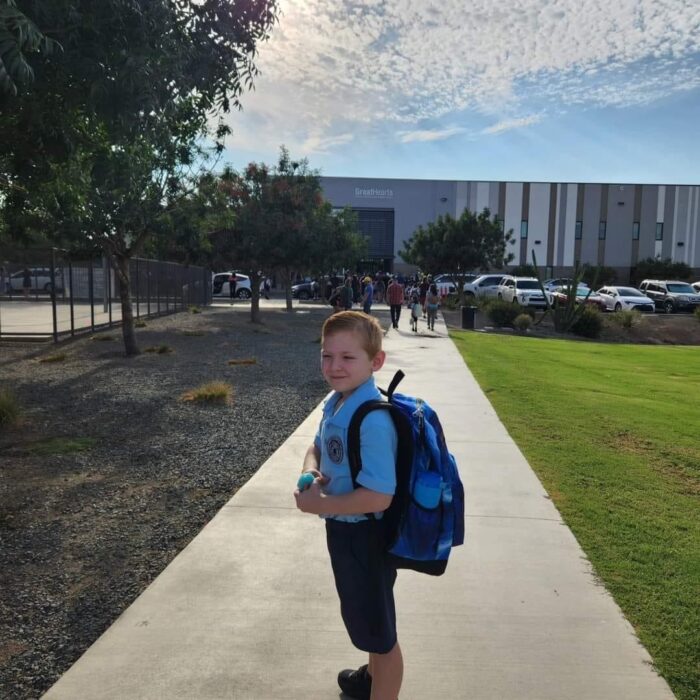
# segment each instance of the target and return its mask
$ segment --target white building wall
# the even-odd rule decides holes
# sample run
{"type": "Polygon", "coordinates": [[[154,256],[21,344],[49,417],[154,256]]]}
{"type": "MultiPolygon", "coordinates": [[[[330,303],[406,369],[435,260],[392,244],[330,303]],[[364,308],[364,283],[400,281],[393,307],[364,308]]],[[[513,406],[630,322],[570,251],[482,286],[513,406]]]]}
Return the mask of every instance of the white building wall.
{"type": "Polygon", "coordinates": [[[478,182],[477,185],[476,204],[476,208],[475,212],[478,216],[483,210],[489,206],[489,192],[490,182],[478,182]]]}
{"type": "Polygon", "coordinates": [[[523,183],[518,183],[508,182],[506,185],[505,206],[504,223],[504,231],[513,230],[513,239],[507,251],[516,255],[515,265],[517,263],[517,251],[519,250],[520,238],[520,226],[522,211],[523,183]]]}
{"type": "Polygon", "coordinates": [[[461,181],[457,182],[455,204],[455,218],[460,217],[467,206],[468,208],[468,189],[469,183],[467,182],[461,181]]]}
{"type": "Polygon", "coordinates": [[[691,221],[689,228],[689,243],[685,243],[688,248],[688,258],[686,262],[692,267],[696,267],[700,266],[700,245],[697,243],[700,236],[699,219],[700,199],[700,187],[691,187],[691,199],[692,205],[689,209],[689,217],[691,221]]]}
{"type": "Polygon", "coordinates": [[[549,220],[550,188],[549,183],[533,183],[530,187],[530,194],[528,228],[527,254],[526,263],[531,265],[533,249],[536,255],[538,266],[546,265],[547,246],[546,248],[549,220]],[[540,244],[535,244],[536,240],[540,240],[540,244]]]}
{"type": "Polygon", "coordinates": [[[568,184],[566,187],[566,212],[563,253],[561,265],[568,266],[573,266],[575,261],[575,237],[576,215],[578,191],[578,184],[568,184]]]}

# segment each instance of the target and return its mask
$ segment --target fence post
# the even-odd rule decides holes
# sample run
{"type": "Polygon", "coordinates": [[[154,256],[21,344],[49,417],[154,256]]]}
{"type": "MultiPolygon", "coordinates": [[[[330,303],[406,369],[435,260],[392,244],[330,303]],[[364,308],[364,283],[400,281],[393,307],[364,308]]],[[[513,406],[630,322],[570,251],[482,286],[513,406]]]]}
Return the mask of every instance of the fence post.
{"type": "Polygon", "coordinates": [[[139,283],[139,258],[135,258],[135,267],[136,289],[136,319],[140,318],[140,307],[139,309],[140,304],[139,283]]]}
{"type": "Polygon", "coordinates": [[[91,330],[94,334],[95,326],[94,303],[94,284],[93,263],[93,259],[94,258],[90,257],[88,271],[89,293],[90,306],[91,314],[91,330]]]}
{"type": "Polygon", "coordinates": [[[51,281],[51,289],[50,293],[52,308],[53,333],[54,343],[58,343],[58,330],[57,317],[55,279],[55,267],[56,263],[55,252],[55,248],[51,248],[51,257],[50,261],[51,265],[50,275],[51,281]]]}
{"type": "MultiPolygon", "coordinates": [[[[73,280],[72,261],[69,257],[68,261],[69,279],[69,288],[70,322],[71,334],[72,338],[75,334],[74,315],[74,297],[73,280]]],[[[64,293],[65,295],[65,288],[64,293]]]]}
{"type": "Polygon", "coordinates": [[[151,276],[150,269],[150,261],[148,258],[146,261],[146,272],[147,282],[146,286],[147,300],[147,314],[150,318],[151,312],[151,297],[150,280],[151,276]]]}

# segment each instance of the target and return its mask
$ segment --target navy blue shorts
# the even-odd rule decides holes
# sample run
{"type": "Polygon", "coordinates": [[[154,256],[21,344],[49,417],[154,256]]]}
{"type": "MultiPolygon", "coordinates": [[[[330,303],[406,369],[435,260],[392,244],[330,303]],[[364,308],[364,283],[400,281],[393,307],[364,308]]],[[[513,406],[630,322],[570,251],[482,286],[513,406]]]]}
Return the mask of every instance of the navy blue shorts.
{"type": "Polygon", "coordinates": [[[326,519],[327,544],[341,607],[341,614],[352,643],[359,649],[366,652],[384,654],[392,650],[397,641],[395,607],[393,589],[397,574],[395,568],[388,563],[384,554],[382,521],[367,520],[356,523],[349,523],[326,519]]]}

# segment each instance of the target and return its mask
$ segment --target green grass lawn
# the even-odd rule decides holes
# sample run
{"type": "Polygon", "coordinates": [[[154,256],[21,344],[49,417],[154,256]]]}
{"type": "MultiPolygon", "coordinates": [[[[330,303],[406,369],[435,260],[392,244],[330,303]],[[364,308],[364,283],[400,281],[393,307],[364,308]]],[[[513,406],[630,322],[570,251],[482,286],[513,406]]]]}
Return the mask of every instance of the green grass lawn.
{"type": "Polygon", "coordinates": [[[700,348],[615,345],[454,332],[453,339],[508,430],[529,461],[602,579],[680,700],[700,699],[700,348]]]}

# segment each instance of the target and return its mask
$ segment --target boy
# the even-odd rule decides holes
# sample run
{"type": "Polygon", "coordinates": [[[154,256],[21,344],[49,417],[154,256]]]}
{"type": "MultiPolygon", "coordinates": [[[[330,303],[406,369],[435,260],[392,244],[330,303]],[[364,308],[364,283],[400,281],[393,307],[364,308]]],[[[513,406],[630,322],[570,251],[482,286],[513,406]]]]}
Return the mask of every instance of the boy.
{"type": "Polygon", "coordinates": [[[317,478],[305,492],[295,491],[296,506],[303,512],[321,515],[326,521],[327,544],[344,622],[352,643],[358,648],[369,653],[369,663],[357,670],[339,672],[338,685],[347,696],[361,700],[397,700],[403,676],[403,660],[397,639],[393,588],[397,571],[387,562],[382,542],[382,515],[391,503],[396,485],[395,464],[397,445],[397,434],[390,416],[384,411],[373,411],[362,421],[360,437],[362,468],[357,478],[358,488],[354,489],[347,456],[347,430],[354,411],[365,401],[382,398],[372,375],[384,365],[385,355],[381,348],[383,330],[375,318],[356,311],[345,311],[333,315],[325,321],[322,331],[322,375],[334,392],[325,404],[319,430],[304,459],[303,472],[310,472],[317,478]],[[375,519],[367,518],[367,513],[374,513],[375,519]]]}

